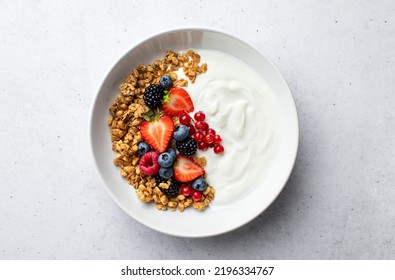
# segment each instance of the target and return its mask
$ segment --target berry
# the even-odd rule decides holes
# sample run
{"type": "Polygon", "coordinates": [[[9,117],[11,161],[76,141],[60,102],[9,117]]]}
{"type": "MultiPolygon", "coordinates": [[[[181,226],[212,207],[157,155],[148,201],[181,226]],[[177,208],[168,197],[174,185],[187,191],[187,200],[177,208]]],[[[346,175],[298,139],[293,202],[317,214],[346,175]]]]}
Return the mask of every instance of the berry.
{"type": "Polygon", "coordinates": [[[181,115],[179,119],[180,123],[181,124],[185,125],[189,125],[191,120],[190,116],[188,114],[184,113],[185,114],[181,115]]]}
{"type": "Polygon", "coordinates": [[[174,124],[171,118],[167,116],[163,116],[158,119],[152,122],[146,121],[141,124],[140,129],[141,134],[143,139],[152,147],[156,150],[161,153],[165,151],[172,137],[174,129],[174,124]]]}
{"type": "Polygon", "coordinates": [[[174,116],[180,116],[184,114],[186,112],[191,112],[194,110],[194,106],[192,100],[189,95],[187,91],[182,88],[177,87],[173,87],[170,91],[169,96],[170,101],[163,103],[163,110],[167,115],[174,116]]]}
{"type": "Polygon", "coordinates": [[[159,107],[162,105],[162,101],[164,94],[164,90],[160,85],[156,84],[151,84],[153,85],[148,86],[145,90],[143,98],[145,103],[149,108],[154,109],[159,107]]]}
{"type": "Polygon", "coordinates": [[[201,178],[198,178],[191,183],[191,186],[192,188],[201,192],[205,190],[207,188],[207,184],[205,180],[204,179],[200,177],[201,178]]]}
{"type": "Polygon", "coordinates": [[[151,151],[152,152],[148,152],[143,155],[140,160],[139,165],[141,173],[151,176],[157,174],[159,170],[160,167],[158,163],[158,153],[151,151]]]}
{"type": "Polygon", "coordinates": [[[199,191],[195,191],[192,193],[192,197],[195,202],[198,202],[202,200],[202,195],[199,191]]]}
{"type": "Polygon", "coordinates": [[[206,142],[202,141],[200,142],[198,142],[198,148],[203,151],[207,150],[209,147],[209,146],[206,142]]]}
{"type": "Polygon", "coordinates": [[[190,196],[193,190],[191,187],[185,184],[184,183],[181,187],[181,193],[185,196],[187,197],[190,196]]]}
{"type": "Polygon", "coordinates": [[[201,111],[199,111],[194,114],[194,119],[197,121],[204,121],[205,119],[205,114],[201,111]]]}
{"type": "Polygon", "coordinates": [[[214,143],[217,144],[221,143],[222,141],[222,139],[220,135],[218,134],[217,133],[214,137],[214,143]]]}
{"type": "Polygon", "coordinates": [[[189,129],[189,135],[191,135],[195,134],[196,130],[194,126],[192,124],[188,124],[190,125],[187,125],[189,129]]]}
{"type": "Polygon", "coordinates": [[[214,139],[214,136],[211,134],[206,134],[204,137],[204,143],[205,141],[208,145],[209,144],[213,143],[214,139]]]}
{"type": "Polygon", "coordinates": [[[171,148],[167,148],[165,152],[169,153],[173,159],[173,163],[176,157],[176,153],[175,149],[171,148]]]}
{"type": "Polygon", "coordinates": [[[170,167],[173,163],[175,159],[175,158],[172,157],[170,153],[164,152],[159,155],[158,162],[161,167],[170,167]]]}
{"type": "Polygon", "coordinates": [[[198,142],[202,141],[204,136],[202,132],[196,132],[192,137],[198,142]]]}
{"type": "Polygon", "coordinates": [[[141,141],[138,145],[138,154],[141,156],[148,152],[149,150],[150,152],[150,146],[146,143],[142,141],[142,143],[141,141]]]}
{"type": "Polygon", "coordinates": [[[177,141],[176,144],[177,149],[178,149],[181,154],[187,156],[191,156],[195,154],[197,150],[197,142],[192,137],[188,136],[188,137],[181,141],[177,141]]]}
{"type": "Polygon", "coordinates": [[[208,128],[206,132],[206,134],[209,134],[216,135],[216,131],[214,129],[210,128],[208,128]]]}
{"type": "Polygon", "coordinates": [[[172,177],[174,173],[172,167],[160,167],[159,172],[159,176],[161,176],[163,178],[168,179],[172,177]]]}
{"type": "Polygon", "coordinates": [[[175,127],[173,137],[174,137],[176,141],[181,141],[185,139],[189,134],[189,128],[187,126],[183,125],[180,125],[175,127]]]}
{"type": "Polygon", "coordinates": [[[182,182],[189,182],[199,177],[205,172],[202,166],[199,165],[194,159],[180,155],[177,155],[176,161],[174,165],[174,177],[177,181],[182,182]]]}
{"type": "Polygon", "coordinates": [[[214,147],[214,153],[217,154],[222,154],[224,151],[224,147],[220,144],[216,144],[214,147]]]}
{"type": "Polygon", "coordinates": [[[173,196],[178,194],[179,193],[180,183],[175,180],[173,179],[175,178],[167,179],[163,178],[159,176],[156,176],[156,184],[160,189],[162,192],[170,196],[173,196]],[[159,187],[160,183],[164,183],[169,184],[170,182],[169,188],[167,189],[159,187]]]}
{"type": "Polygon", "coordinates": [[[160,85],[165,89],[170,89],[172,85],[173,82],[171,77],[169,75],[165,75],[161,77],[160,81],[160,85]]]}
{"type": "Polygon", "coordinates": [[[195,125],[196,129],[201,131],[205,131],[209,128],[208,124],[204,121],[197,121],[195,125]]]}

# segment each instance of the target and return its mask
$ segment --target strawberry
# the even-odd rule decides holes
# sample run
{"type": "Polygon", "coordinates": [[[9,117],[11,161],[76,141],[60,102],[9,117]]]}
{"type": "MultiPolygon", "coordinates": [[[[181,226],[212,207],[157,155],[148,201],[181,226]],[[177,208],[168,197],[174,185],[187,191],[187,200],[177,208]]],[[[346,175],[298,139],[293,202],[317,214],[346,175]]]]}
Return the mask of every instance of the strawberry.
{"type": "Polygon", "coordinates": [[[169,96],[165,96],[163,106],[163,110],[167,115],[174,116],[181,116],[186,110],[186,112],[190,112],[194,111],[194,106],[192,100],[187,91],[186,91],[182,88],[178,87],[174,87],[169,91],[169,96]]]}
{"type": "Polygon", "coordinates": [[[157,119],[152,120],[154,121],[146,121],[141,124],[140,129],[141,134],[144,141],[157,151],[161,153],[165,151],[172,137],[174,130],[174,125],[173,121],[170,117],[166,116],[162,116],[157,119]]]}
{"type": "Polygon", "coordinates": [[[182,182],[189,182],[195,179],[200,176],[205,172],[202,166],[201,166],[193,159],[192,158],[183,156],[179,154],[178,156],[177,154],[176,161],[174,167],[174,177],[177,181],[182,182]]]}

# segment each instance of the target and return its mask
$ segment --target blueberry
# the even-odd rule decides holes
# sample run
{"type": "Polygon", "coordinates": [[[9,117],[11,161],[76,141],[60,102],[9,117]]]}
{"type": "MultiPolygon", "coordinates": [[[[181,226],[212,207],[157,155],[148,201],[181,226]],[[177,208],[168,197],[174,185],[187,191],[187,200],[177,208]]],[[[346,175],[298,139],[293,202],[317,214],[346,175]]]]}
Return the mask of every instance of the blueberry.
{"type": "Polygon", "coordinates": [[[160,80],[160,84],[164,89],[168,89],[171,88],[172,84],[172,79],[169,75],[166,75],[162,76],[160,80]]]}
{"type": "Polygon", "coordinates": [[[199,178],[195,180],[191,183],[191,186],[192,188],[201,192],[205,190],[207,188],[207,184],[205,180],[203,178],[199,178]]]}
{"type": "Polygon", "coordinates": [[[143,142],[140,142],[138,145],[138,152],[140,156],[141,156],[149,151],[150,151],[150,147],[147,143],[143,142]]]}
{"type": "Polygon", "coordinates": [[[159,175],[163,178],[168,179],[172,177],[173,175],[173,168],[171,167],[160,167],[159,171],[159,175]]]}
{"type": "Polygon", "coordinates": [[[185,139],[189,134],[189,128],[187,126],[183,125],[180,125],[175,127],[173,137],[174,137],[176,141],[181,141],[185,139]]]}
{"type": "Polygon", "coordinates": [[[170,153],[164,152],[163,153],[159,155],[158,162],[161,167],[169,167],[173,164],[174,160],[170,153]]]}
{"type": "Polygon", "coordinates": [[[164,151],[168,153],[172,156],[173,160],[174,161],[176,157],[176,153],[175,149],[171,148],[169,148],[164,151]]]}

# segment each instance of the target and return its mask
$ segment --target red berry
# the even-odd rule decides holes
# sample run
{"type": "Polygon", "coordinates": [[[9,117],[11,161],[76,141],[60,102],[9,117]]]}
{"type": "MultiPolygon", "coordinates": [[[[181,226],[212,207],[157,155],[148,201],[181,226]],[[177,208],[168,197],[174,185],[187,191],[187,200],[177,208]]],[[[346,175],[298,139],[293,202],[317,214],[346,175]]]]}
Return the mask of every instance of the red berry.
{"type": "Polygon", "coordinates": [[[195,191],[192,193],[192,197],[195,202],[198,202],[202,200],[202,195],[199,191],[195,191]]]}
{"type": "Polygon", "coordinates": [[[151,151],[144,154],[140,159],[139,165],[141,173],[145,174],[146,175],[152,176],[158,173],[160,167],[158,161],[159,154],[155,151],[151,151]]]}
{"type": "Polygon", "coordinates": [[[183,114],[179,119],[180,123],[184,125],[186,125],[190,124],[191,118],[188,114],[183,114]]]}
{"type": "Polygon", "coordinates": [[[183,184],[181,188],[181,193],[185,196],[187,197],[190,196],[193,190],[191,187],[185,184],[183,184]]]}
{"type": "Polygon", "coordinates": [[[222,139],[220,135],[218,134],[217,133],[214,137],[214,143],[218,144],[222,142],[222,139]]]}
{"type": "Polygon", "coordinates": [[[209,146],[211,148],[213,148],[216,144],[213,142],[214,143],[210,143],[209,146]]]}
{"type": "Polygon", "coordinates": [[[202,132],[197,132],[192,136],[197,142],[201,142],[202,141],[204,136],[202,132]]]}
{"type": "Polygon", "coordinates": [[[214,153],[217,154],[222,154],[224,151],[224,147],[222,145],[218,144],[217,143],[214,147],[214,153]]]}
{"type": "Polygon", "coordinates": [[[209,127],[207,123],[203,121],[197,121],[195,125],[196,129],[202,131],[206,131],[209,127]]]}
{"type": "Polygon", "coordinates": [[[214,129],[210,128],[208,130],[207,128],[206,134],[209,134],[216,135],[216,131],[214,129]]]}
{"type": "Polygon", "coordinates": [[[189,130],[189,135],[194,135],[196,131],[195,127],[191,124],[186,125],[188,126],[189,130]]]}
{"type": "Polygon", "coordinates": [[[204,151],[208,149],[208,144],[206,142],[202,141],[200,142],[198,142],[198,147],[199,149],[204,151]]]}
{"type": "Polygon", "coordinates": [[[213,143],[214,139],[214,136],[211,134],[206,134],[204,138],[204,141],[208,144],[209,144],[213,143]]]}
{"type": "Polygon", "coordinates": [[[195,113],[194,118],[196,121],[204,121],[205,119],[205,114],[201,111],[199,111],[195,113]]]}

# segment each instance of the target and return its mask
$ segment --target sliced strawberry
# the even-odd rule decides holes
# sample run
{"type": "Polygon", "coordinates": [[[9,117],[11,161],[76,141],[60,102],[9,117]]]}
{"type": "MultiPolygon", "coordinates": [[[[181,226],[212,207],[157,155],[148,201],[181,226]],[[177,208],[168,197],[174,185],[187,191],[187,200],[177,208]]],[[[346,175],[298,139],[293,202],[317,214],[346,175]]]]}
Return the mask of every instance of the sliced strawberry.
{"type": "Polygon", "coordinates": [[[182,182],[189,182],[195,179],[200,176],[205,172],[202,166],[199,165],[194,159],[180,155],[177,155],[176,161],[174,167],[174,177],[177,181],[182,182]]]}
{"type": "Polygon", "coordinates": [[[163,103],[163,110],[167,115],[174,116],[180,116],[182,115],[184,111],[189,112],[195,111],[194,110],[194,106],[192,100],[187,91],[186,92],[183,88],[177,87],[175,87],[170,90],[169,97],[170,101],[163,103]]]}
{"type": "Polygon", "coordinates": [[[140,127],[140,131],[143,139],[154,149],[161,153],[165,151],[172,137],[174,130],[174,124],[171,118],[167,116],[162,116],[157,120],[151,121],[153,122],[147,121],[143,122],[140,127]]]}

